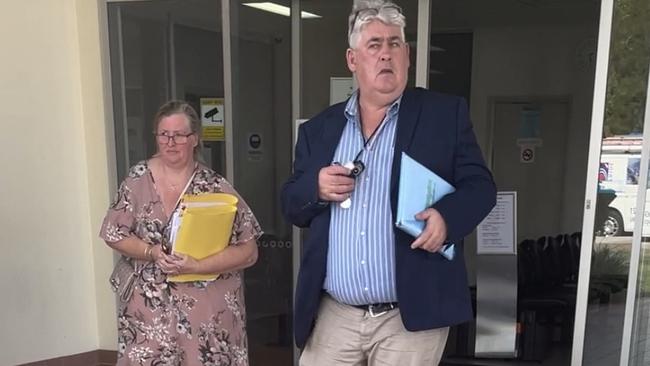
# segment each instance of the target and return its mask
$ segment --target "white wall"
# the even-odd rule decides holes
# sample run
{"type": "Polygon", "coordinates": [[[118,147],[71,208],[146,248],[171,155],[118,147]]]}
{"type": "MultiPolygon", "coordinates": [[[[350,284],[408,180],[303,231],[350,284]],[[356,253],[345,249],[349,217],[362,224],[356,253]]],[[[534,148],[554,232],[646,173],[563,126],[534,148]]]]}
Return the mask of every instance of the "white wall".
{"type": "MultiPolygon", "coordinates": [[[[489,153],[489,97],[568,97],[571,101],[571,114],[568,127],[565,181],[553,184],[564,184],[564,197],[561,228],[563,234],[581,230],[588,144],[590,125],[594,72],[593,66],[585,62],[584,55],[590,40],[597,36],[595,27],[585,24],[574,26],[523,26],[498,28],[494,27],[478,28],[474,30],[473,68],[472,72],[471,115],[479,142],[485,154],[489,153]]],[[[465,243],[471,279],[473,278],[475,242],[473,237],[465,243]]],[[[546,235],[555,235],[561,233],[550,232],[546,235]]]]}
{"type": "Polygon", "coordinates": [[[567,156],[565,204],[563,212],[563,230],[579,230],[582,222],[582,201],[586,171],[587,151],[590,126],[594,72],[594,68],[588,65],[583,67],[584,61],[581,50],[585,49],[584,45],[597,36],[595,29],[585,25],[573,27],[563,26],[477,29],[474,34],[474,55],[471,100],[471,113],[479,139],[484,151],[487,151],[489,133],[488,122],[488,97],[570,97],[571,103],[567,156]]]}
{"type": "Polygon", "coordinates": [[[9,365],[45,359],[103,348],[112,348],[114,308],[106,279],[112,263],[111,253],[96,239],[100,221],[108,201],[108,180],[98,36],[97,3],[85,0],[32,0],[4,2],[0,20],[0,43],[3,49],[0,66],[0,118],[3,127],[0,142],[4,152],[0,158],[0,193],[4,199],[0,213],[3,246],[0,267],[0,364],[9,365]]]}

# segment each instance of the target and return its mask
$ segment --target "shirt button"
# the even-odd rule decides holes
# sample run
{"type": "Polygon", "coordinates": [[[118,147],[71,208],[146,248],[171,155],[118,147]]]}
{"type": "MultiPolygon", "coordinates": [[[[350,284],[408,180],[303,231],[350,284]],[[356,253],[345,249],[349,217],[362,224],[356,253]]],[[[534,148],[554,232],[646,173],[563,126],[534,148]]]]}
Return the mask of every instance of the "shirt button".
{"type": "Polygon", "coordinates": [[[366,261],[365,260],[361,260],[361,264],[364,265],[366,264],[366,261]]]}
{"type": "Polygon", "coordinates": [[[365,177],[367,178],[364,180],[369,181],[369,177],[365,177]]]}
{"type": "Polygon", "coordinates": [[[366,287],[364,289],[366,292],[370,290],[368,289],[370,288],[366,287]]]}
{"type": "Polygon", "coordinates": [[[365,208],[367,207],[367,204],[365,203],[363,203],[362,207],[365,208]]]}
{"type": "Polygon", "coordinates": [[[364,230],[363,232],[362,230],[360,233],[361,236],[364,236],[365,234],[364,230]]]}

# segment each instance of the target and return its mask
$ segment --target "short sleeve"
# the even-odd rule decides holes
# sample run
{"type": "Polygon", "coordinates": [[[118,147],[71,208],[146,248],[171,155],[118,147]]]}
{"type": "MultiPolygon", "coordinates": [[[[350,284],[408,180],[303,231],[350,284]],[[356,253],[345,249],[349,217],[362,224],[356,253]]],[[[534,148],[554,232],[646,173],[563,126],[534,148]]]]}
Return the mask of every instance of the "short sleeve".
{"type": "Polygon", "coordinates": [[[263,232],[256,218],[251,210],[244,200],[234,189],[229,182],[224,179],[221,183],[221,189],[223,193],[227,193],[235,195],[238,198],[237,211],[233,225],[233,231],[230,242],[231,245],[239,245],[252,240],[256,240],[262,236],[263,232]]]}
{"type": "Polygon", "coordinates": [[[135,220],[134,211],[135,203],[134,201],[135,197],[129,184],[130,178],[126,178],[121,184],[116,195],[107,212],[102,225],[99,235],[103,240],[109,243],[115,243],[131,235],[135,226],[135,220]]]}

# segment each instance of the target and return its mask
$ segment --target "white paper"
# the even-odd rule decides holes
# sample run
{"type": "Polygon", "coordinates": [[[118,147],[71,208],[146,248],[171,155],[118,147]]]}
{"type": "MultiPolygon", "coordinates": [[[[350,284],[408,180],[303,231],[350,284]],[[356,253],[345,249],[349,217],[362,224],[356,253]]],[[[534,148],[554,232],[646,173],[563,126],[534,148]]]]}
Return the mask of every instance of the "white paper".
{"type": "Polygon", "coordinates": [[[174,245],[175,240],[179,229],[181,224],[181,217],[180,213],[182,209],[178,208],[172,213],[171,223],[170,234],[169,244],[171,251],[171,253],[173,253],[174,245]]]}
{"type": "Polygon", "coordinates": [[[516,192],[498,192],[495,206],[485,219],[479,225],[477,229],[477,254],[516,254],[516,192]]]}

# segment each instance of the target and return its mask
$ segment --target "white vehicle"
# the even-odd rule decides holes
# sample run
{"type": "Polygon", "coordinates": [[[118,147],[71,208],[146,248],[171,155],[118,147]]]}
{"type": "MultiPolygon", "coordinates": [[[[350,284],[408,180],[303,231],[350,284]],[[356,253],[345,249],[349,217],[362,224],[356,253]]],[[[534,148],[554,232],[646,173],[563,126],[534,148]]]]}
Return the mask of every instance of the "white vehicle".
{"type": "MultiPolygon", "coordinates": [[[[611,193],[615,193],[615,198],[610,202],[603,222],[595,223],[601,227],[597,230],[599,235],[610,236],[630,235],[634,228],[638,189],[642,142],[642,138],[635,136],[620,136],[604,138],[600,163],[599,178],[599,199],[607,199],[612,196],[611,193]]],[[[650,204],[650,196],[646,192],[646,202],[644,226],[644,233],[650,232],[650,204]]]]}

